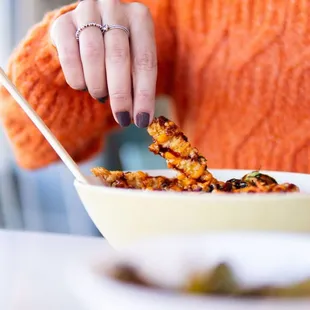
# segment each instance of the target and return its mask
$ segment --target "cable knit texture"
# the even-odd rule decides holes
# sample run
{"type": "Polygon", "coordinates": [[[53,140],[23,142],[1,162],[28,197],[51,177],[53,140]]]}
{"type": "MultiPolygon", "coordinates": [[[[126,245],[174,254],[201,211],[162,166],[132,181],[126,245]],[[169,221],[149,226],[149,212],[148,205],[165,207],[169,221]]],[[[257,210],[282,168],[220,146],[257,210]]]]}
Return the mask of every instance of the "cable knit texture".
{"type": "MultiPolygon", "coordinates": [[[[183,129],[192,141],[207,156],[211,168],[242,168],[310,172],[310,0],[264,0],[260,1],[228,0],[207,1],[203,0],[145,0],[154,17],[157,36],[159,67],[158,92],[171,95],[174,102],[174,119],[183,129]]],[[[13,81],[74,158],[79,161],[85,159],[99,151],[104,134],[115,126],[109,107],[98,104],[86,93],[71,90],[66,84],[58,62],[56,51],[48,41],[48,31],[53,20],[61,14],[73,9],[72,5],[48,14],[41,23],[35,26],[12,55],[8,72],[13,81]]],[[[1,113],[4,125],[12,142],[19,164],[26,168],[39,168],[57,160],[57,156],[8,94],[1,89],[1,113]]]]}

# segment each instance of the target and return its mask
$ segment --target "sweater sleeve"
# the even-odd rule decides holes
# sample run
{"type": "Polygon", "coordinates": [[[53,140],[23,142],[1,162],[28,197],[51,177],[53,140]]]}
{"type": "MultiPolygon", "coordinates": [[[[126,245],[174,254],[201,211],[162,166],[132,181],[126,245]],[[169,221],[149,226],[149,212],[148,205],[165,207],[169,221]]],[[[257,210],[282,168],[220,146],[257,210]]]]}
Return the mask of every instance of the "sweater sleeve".
{"type": "MultiPolygon", "coordinates": [[[[41,22],[30,29],[24,40],[19,44],[10,57],[7,72],[9,77],[17,87],[21,93],[36,111],[76,162],[87,160],[99,152],[103,147],[105,133],[118,127],[113,118],[109,105],[100,104],[86,92],[71,89],[66,82],[58,60],[57,51],[50,42],[49,33],[50,27],[55,19],[61,15],[74,9],[77,4],[72,4],[51,12],[46,15],[41,22]]],[[[1,120],[10,141],[18,164],[25,169],[36,169],[44,167],[60,159],[35,126],[5,89],[0,87],[0,114],[1,120]]],[[[169,75],[164,72],[172,67],[168,44],[172,38],[167,35],[161,36],[157,35],[158,42],[159,80],[157,92],[169,93],[169,75]]],[[[155,27],[160,24],[167,12],[166,0],[157,1],[145,0],[149,7],[155,20],[155,27]]],[[[162,32],[159,26],[158,32],[162,32]]]]}

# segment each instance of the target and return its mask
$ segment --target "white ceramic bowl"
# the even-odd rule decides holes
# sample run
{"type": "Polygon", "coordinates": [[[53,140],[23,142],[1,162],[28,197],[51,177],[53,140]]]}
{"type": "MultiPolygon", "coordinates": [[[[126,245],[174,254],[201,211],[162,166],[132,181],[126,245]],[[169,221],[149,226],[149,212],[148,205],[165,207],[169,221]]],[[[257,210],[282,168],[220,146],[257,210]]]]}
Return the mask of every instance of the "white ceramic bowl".
{"type": "Polygon", "coordinates": [[[140,267],[141,271],[159,284],[170,286],[182,286],[186,277],[194,271],[206,270],[223,261],[230,264],[240,284],[248,286],[273,285],[287,285],[304,280],[310,276],[310,236],[298,234],[264,233],[223,233],[213,234],[174,236],[146,240],[116,254],[112,253],[106,253],[102,260],[81,265],[72,265],[68,273],[68,278],[72,291],[80,300],[87,310],[99,310],[103,309],[124,310],[130,309],[141,310],[203,310],[207,309],[220,310],[310,310],[310,299],[278,299],[270,298],[254,299],[250,298],[242,299],[236,299],[211,296],[199,296],[165,292],[158,290],[142,288],[117,281],[106,276],[106,271],[108,266],[115,264],[120,258],[140,267]]]}
{"type": "MultiPolygon", "coordinates": [[[[292,232],[310,232],[310,175],[293,173],[262,171],[273,177],[279,182],[290,182],[299,186],[302,192],[286,194],[245,194],[226,195],[191,193],[151,192],[111,188],[96,184],[96,178],[89,177],[93,185],[88,185],[75,181],[75,187],[89,215],[102,234],[114,248],[120,248],[128,245],[143,238],[159,235],[213,231],[242,230],[279,231],[292,232]]],[[[215,177],[221,180],[227,180],[234,177],[238,179],[250,171],[246,170],[211,170],[215,177]]],[[[152,175],[174,176],[174,172],[169,170],[146,171],[152,175]]]]}

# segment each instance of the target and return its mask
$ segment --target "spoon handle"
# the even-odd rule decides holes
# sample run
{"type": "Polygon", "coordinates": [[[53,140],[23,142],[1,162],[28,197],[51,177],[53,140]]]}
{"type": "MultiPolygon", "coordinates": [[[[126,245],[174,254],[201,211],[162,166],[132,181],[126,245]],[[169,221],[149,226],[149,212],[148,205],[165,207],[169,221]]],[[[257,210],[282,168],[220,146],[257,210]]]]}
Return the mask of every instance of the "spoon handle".
{"type": "Polygon", "coordinates": [[[83,175],[75,162],[46,125],[40,117],[31,106],[25,99],[18,90],[15,86],[10,80],[2,68],[0,66],[0,82],[7,90],[20,106],[40,131],[58,155],[61,159],[77,180],[84,183],[88,183],[84,175],[83,175]]]}

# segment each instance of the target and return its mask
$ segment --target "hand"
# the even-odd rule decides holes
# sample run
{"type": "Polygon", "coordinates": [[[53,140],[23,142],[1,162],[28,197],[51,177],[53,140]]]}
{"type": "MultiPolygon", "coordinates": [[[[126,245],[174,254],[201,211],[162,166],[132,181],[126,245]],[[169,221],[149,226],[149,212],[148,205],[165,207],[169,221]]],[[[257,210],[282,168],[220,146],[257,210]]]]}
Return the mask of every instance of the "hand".
{"type": "Polygon", "coordinates": [[[81,0],[76,9],[59,17],[54,23],[51,29],[51,38],[58,52],[60,62],[66,81],[73,89],[82,90],[88,90],[91,96],[102,103],[109,97],[112,110],[115,120],[123,127],[129,126],[132,119],[139,128],[147,127],[154,117],[156,80],[157,76],[157,60],[153,22],[147,7],[139,3],[133,3],[125,4],[118,0],[81,0]],[[130,36],[122,29],[111,29],[103,34],[98,27],[89,27],[82,30],[78,41],[75,36],[77,29],[89,23],[121,25],[129,29],[130,36]]]}

